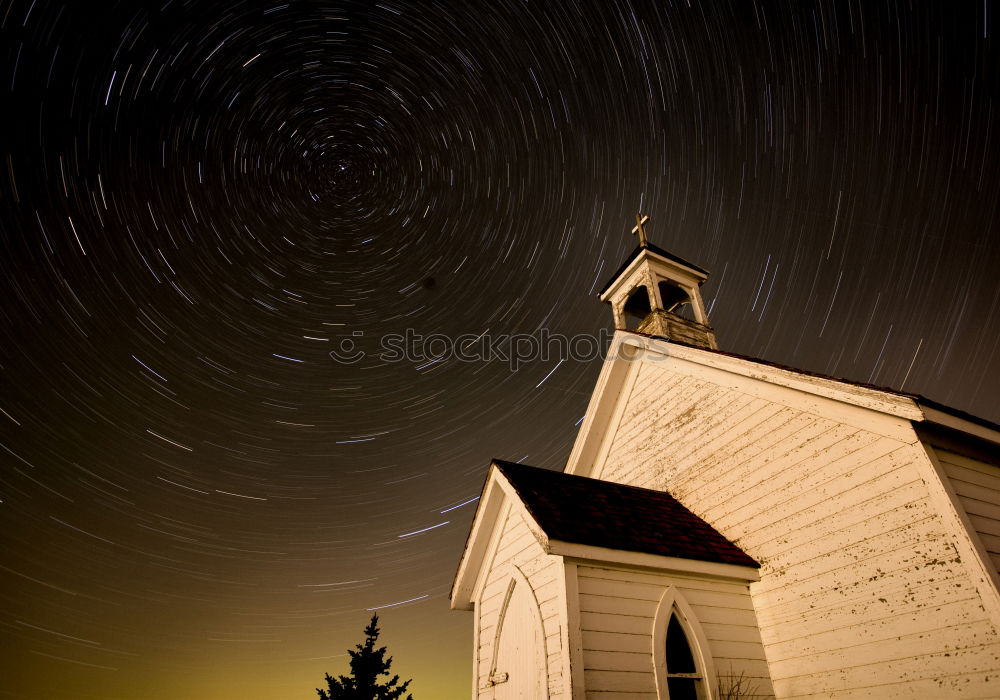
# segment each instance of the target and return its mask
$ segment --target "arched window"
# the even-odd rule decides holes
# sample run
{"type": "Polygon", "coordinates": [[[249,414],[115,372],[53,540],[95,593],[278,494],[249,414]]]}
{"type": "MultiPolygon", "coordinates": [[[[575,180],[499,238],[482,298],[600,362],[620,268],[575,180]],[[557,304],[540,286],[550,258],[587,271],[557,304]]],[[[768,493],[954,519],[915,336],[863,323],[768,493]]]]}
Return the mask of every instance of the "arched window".
{"type": "Polygon", "coordinates": [[[657,693],[659,700],[714,700],[715,694],[708,679],[714,678],[714,665],[708,650],[707,640],[690,607],[676,588],[671,585],[661,596],[654,621],[652,640],[657,693]]]}
{"type": "Polygon", "coordinates": [[[672,611],[667,629],[665,643],[666,680],[670,700],[698,700],[702,677],[697,668],[689,641],[682,625],[675,611],[672,611]]]}

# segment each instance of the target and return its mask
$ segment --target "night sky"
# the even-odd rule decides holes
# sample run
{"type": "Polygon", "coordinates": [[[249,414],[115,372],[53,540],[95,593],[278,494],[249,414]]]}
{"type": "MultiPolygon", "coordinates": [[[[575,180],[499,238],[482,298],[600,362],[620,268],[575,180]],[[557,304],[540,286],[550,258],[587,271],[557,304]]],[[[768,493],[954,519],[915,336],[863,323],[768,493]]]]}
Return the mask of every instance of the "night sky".
{"type": "Polygon", "coordinates": [[[378,352],[387,334],[590,334],[611,328],[611,314],[594,295],[636,243],[629,231],[641,210],[651,241],[714,272],[703,291],[722,349],[828,374],[912,391],[996,421],[1000,386],[1000,49],[993,3],[812,2],[431,2],[0,0],[0,335],[0,697],[25,698],[240,700],[313,697],[325,671],[342,672],[372,608],[380,608],[384,640],[418,700],[469,697],[473,615],[448,610],[447,596],[491,456],[560,469],[585,411],[601,361],[463,361],[419,344],[399,362],[378,352]],[[352,364],[332,359],[352,343],[366,355],[352,364]]]}

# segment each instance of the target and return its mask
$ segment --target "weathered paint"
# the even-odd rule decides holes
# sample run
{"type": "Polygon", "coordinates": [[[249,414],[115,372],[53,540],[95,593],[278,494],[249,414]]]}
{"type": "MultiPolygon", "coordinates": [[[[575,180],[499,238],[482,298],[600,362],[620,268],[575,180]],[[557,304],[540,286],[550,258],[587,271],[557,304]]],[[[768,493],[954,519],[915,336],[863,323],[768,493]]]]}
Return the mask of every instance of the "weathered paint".
{"type": "Polygon", "coordinates": [[[611,305],[616,328],[626,328],[625,306],[628,299],[637,292],[646,294],[651,312],[640,324],[640,329],[644,332],[661,335],[702,347],[718,348],[714,332],[709,325],[707,313],[700,292],[700,285],[708,278],[705,273],[644,248],[619,276],[613,280],[601,295],[601,299],[611,305]],[[690,303],[695,319],[694,323],[684,319],[666,309],[659,286],[662,282],[682,291],[690,303]]]}
{"type": "Polygon", "coordinates": [[[674,587],[699,634],[688,636],[694,647],[699,647],[697,636],[707,648],[698,650],[707,662],[707,674],[703,680],[711,697],[718,697],[717,684],[728,685],[733,677],[743,676],[756,690],[755,698],[773,698],[762,644],[746,582],[738,582],[672,573],[647,572],[611,567],[579,564],[577,568],[578,601],[586,693],[584,697],[605,700],[612,698],[659,699],[655,673],[654,653],[664,640],[654,633],[654,622],[663,593],[674,587]]]}
{"type": "Polygon", "coordinates": [[[969,520],[977,535],[994,570],[1000,573],[1000,466],[982,460],[963,456],[938,447],[935,452],[969,520]]]}
{"type": "Polygon", "coordinates": [[[657,602],[666,590],[681,590],[704,634],[712,663],[761,680],[776,698],[1000,698],[1000,481],[997,460],[979,459],[962,446],[974,438],[988,455],[999,455],[1000,433],[989,425],[922,405],[916,397],[846,383],[626,333],[617,334],[566,468],[569,472],[667,491],[762,563],[759,580],[740,572],[678,570],[678,563],[548,541],[509,489],[500,516],[494,499],[484,498],[451,599],[455,608],[476,600],[476,697],[489,698],[489,667],[504,591],[510,591],[512,571],[523,572],[538,606],[549,697],[657,698],[652,650],[657,602]]]}
{"type": "Polygon", "coordinates": [[[543,627],[540,615],[540,606],[526,577],[515,567],[499,614],[489,680],[494,700],[528,700],[545,696],[547,689],[547,668],[543,627]]]}
{"type": "MultiPolygon", "coordinates": [[[[474,675],[477,698],[499,699],[508,697],[501,685],[491,685],[490,675],[494,659],[494,650],[500,616],[512,583],[520,605],[518,626],[528,628],[532,623],[525,607],[534,601],[541,624],[543,640],[541,658],[534,658],[534,650],[522,647],[518,651],[529,657],[516,662],[516,668],[523,669],[526,663],[535,668],[544,665],[548,698],[568,697],[563,687],[562,660],[561,609],[565,608],[564,588],[560,584],[561,557],[546,554],[529,528],[519,503],[511,503],[498,523],[499,534],[487,556],[483,582],[476,601],[477,639],[474,675]],[[521,591],[516,590],[519,580],[522,586],[521,591]],[[524,583],[528,584],[530,591],[524,590],[524,583]]],[[[520,679],[512,678],[507,683],[520,684],[520,679]]]]}
{"type": "MultiPolygon", "coordinates": [[[[932,486],[936,475],[908,420],[911,410],[904,400],[855,387],[839,388],[820,378],[811,392],[796,387],[810,377],[773,383],[773,369],[728,374],[716,357],[712,367],[675,356],[640,361],[623,375],[614,410],[601,406],[607,424],[589,452],[595,461],[569,465],[577,473],[667,491],[762,563],[761,580],[750,588],[777,697],[918,697],[927,687],[950,697],[989,697],[1000,677],[1000,635],[975,576],[962,556],[967,535],[947,512],[932,486]],[[835,391],[851,392],[851,402],[837,401],[835,391]]],[[[684,348],[687,359],[702,351],[684,348]]]]}

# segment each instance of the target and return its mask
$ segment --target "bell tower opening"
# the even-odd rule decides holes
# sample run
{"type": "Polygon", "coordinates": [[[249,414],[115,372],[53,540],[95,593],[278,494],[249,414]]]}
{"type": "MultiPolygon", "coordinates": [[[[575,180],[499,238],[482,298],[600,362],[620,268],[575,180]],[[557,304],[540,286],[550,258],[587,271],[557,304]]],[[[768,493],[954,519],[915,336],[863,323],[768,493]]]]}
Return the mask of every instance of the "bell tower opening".
{"type": "Polygon", "coordinates": [[[661,280],[658,284],[660,297],[663,303],[664,310],[679,316],[690,321],[696,321],[692,301],[688,293],[678,286],[666,280],[661,280]]]}
{"type": "Polygon", "coordinates": [[[714,349],[718,347],[700,292],[701,285],[707,280],[709,272],[670,253],[649,242],[644,226],[650,217],[638,215],[632,233],[638,235],[639,245],[599,294],[601,300],[611,305],[616,328],[650,334],[702,348],[714,349]]]}
{"type": "Polygon", "coordinates": [[[626,299],[623,305],[622,309],[627,330],[636,330],[643,320],[645,320],[651,311],[651,307],[648,289],[643,284],[634,290],[626,299]]]}

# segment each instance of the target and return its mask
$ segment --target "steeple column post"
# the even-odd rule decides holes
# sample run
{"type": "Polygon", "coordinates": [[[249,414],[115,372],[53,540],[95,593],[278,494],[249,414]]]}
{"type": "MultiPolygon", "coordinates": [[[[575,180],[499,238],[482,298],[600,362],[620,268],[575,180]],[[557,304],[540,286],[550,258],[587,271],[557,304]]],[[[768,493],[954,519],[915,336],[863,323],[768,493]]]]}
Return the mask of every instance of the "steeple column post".
{"type": "Polygon", "coordinates": [[[689,291],[689,295],[695,318],[698,322],[706,326],[709,325],[707,312],[705,308],[703,300],[699,290],[694,288],[689,291]]]}
{"type": "Polygon", "coordinates": [[[663,303],[659,287],[656,278],[651,269],[647,267],[644,276],[644,283],[648,290],[651,309],[663,309],[663,303]]]}
{"type": "Polygon", "coordinates": [[[625,319],[624,310],[625,298],[620,298],[612,304],[612,308],[614,321],[614,327],[617,329],[623,329],[627,327],[625,319]]]}

